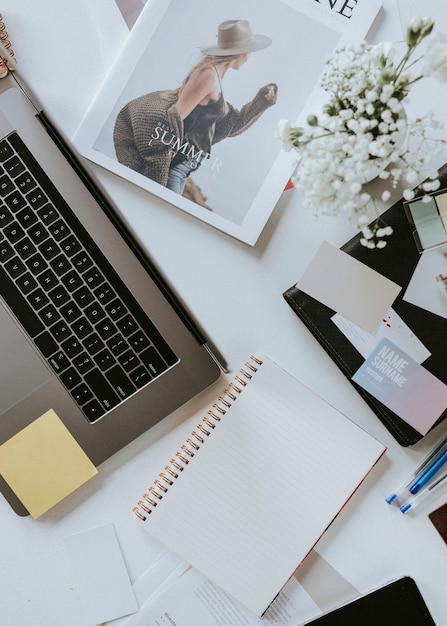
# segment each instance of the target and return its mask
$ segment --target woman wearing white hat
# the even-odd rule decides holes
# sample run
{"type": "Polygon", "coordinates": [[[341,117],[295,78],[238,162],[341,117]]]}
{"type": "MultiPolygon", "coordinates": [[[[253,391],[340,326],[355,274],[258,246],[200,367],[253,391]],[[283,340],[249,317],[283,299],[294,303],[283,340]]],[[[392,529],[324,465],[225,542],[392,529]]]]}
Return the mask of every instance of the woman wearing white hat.
{"type": "Polygon", "coordinates": [[[229,20],[219,24],[217,44],[201,49],[202,57],[190,72],[178,89],[147,94],[129,102],[119,113],[115,124],[114,141],[118,161],[178,193],[182,193],[189,174],[210,158],[211,146],[224,138],[238,135],[251,126],[265,110],[276,102],[277,86],[272,83],[261,88],[253,100],[237,110],[223,98],[222,81],[228,69],[240,69],[251,53],[265,48],[271,44],[271,39],[263,35],[252,34],[248,20],[229,20]]]}

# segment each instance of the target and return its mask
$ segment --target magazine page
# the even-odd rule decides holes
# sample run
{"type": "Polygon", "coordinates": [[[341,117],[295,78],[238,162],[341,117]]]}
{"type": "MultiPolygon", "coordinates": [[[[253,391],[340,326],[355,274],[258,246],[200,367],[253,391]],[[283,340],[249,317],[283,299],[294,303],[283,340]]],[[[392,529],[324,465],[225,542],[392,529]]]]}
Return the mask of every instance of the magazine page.
{"type": "Polygon", "coordinates": [[[246,0],[242,8],[236,0],[216,2],[211,13],[208,0],[198,0],[192,5],[181,0],[171,0],[163,3],[147,2],[131,31],[127,41],[74,137],[75,146],[86,157],[213,226],[251,245],[255,243],[293,171],[294,155],[283,151],[275,132],[279,119],[298,119],[317,83],[327,56],[342,40],[362,38],[368,28],[360,13],[353,12],[348,25],[338,26],[339,20],[328,19],[327,11],[315,11],[316,0],[296,9],[278,0],[246,0]]]}
{"type": "Polygon", "coordinates": [[[346,33],[347,41],[352,41],[351,29],[355,29],[358,39],[365,38],[367,33],[384,2],[387,3],[391,0],[305,0],[280,0],[284,3],[300,11],[303,10],[302,4],[306,4],[306,10],[307,14],[327,25],[332,27],[340,33],[346,33]]]}
{"type": "Polygon", "coordinates": [[[122,626],[160,626],[164,625],[189,626],[239,626],[293,626],[318,615],[321,611],[297,580],[293,577],[286,587],[278,596],[262,618],[256,616],[224,592],[196,569],[191,568],[161,593],[143,603],[137,613],[122,621],[122,626]]]}

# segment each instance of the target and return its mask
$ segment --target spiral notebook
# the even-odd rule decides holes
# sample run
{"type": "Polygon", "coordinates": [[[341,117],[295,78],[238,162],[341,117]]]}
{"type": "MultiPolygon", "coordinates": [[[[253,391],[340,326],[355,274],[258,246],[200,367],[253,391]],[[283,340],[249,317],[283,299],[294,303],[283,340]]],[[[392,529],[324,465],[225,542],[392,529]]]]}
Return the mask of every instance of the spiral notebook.
{"type": "MultiPolygon", "coordinates": [[[[0,14],[0,42],[5,49],[6,49],[13,60],[15,60],[15,56],[9,37],[6,27],[2,14],[0,14]]],[[[10,69],[11,69],[9,60],[4,57],[0,51],[0,78],[2,78],[8,74],[10,69]]]]}
{"type": "Polygon", "coordinates": [[[138,521],[149,533],[198,569],[225,591],[258,615],[262,615],[384,452],[384,446],[267,357],[251,357],[204,415],[197,416],[197,427],[173,454],[168,463],[142,495],[133,511],[138,521]]]}

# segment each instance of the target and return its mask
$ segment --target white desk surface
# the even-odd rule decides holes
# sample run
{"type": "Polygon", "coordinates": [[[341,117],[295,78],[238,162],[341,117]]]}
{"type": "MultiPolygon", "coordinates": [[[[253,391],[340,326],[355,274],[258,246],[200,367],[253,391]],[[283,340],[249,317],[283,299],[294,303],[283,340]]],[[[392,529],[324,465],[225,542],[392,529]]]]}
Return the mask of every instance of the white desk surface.
{"type": "MultiPolygon", "coordinates": [[[[235,370],[252,351],[264,351],[388,446],[388,452],[319,544],[318,551],[359,590],[366,590],[401,575],[414,576],[438,625],[447,623],[447,548],[426,515],[447,500],[447,491],[420,507],[413,517],[404,517],[383,500],[445,431],[439,430],[409,450],[399,446],[284,302],[281,292],[297,281],[323,238],[341,246],[356,230],[342,219],[325,218],[317,221],[301,207],[298,192],[285,192],[255,248],[248,247],[107,173],[95,169],[102,182],[118,204],[127,208],[132,224],[155,259],[235,370]]],[[[0,497],[0,623],[4,626],[82,626],[81,609],[63,539],[68,535],[110,522],[114,524],[132,581],[144,571],[161,547],[136,528],[130,511],[133,504],[177,443],[184,419],[203,406],[214,396],[212,389],[170,417],[100,467],[99,477],[37,521],[17,517],[0,497]],[[167,433],[175,426],[180,426],[174,436],[167,433]]],[[[115,1],[3,0],[1,8],[24,76],[68,136],[73,132],[127,31],[119,19],[91,24],[115,1]]],[[[427,96],[428,80],[423,89],[415,90],[408,110],[433,110],[446,124],[445,85],[430,83],[432,90],[427,96]]],[[[423,12],[436,18],[440,28],[447,29],[446,0],[425,0],[423,12]]],[[[418,12],[420,2],[404,0],[405,18],[418,12]]],[[[375,31],[375,39],[380,40],[380,31],[388,32],[384,22],[375,31]]],[[[439,164],[447,160],[447,151],[438,157],[439,164]]]]}

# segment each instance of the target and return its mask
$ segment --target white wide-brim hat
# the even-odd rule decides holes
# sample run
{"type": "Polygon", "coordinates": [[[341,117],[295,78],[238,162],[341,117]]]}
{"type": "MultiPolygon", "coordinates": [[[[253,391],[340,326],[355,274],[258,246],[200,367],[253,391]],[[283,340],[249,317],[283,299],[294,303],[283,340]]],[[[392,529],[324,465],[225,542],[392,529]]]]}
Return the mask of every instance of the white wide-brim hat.
{"type": "Polygon", "coordinates": [[[267,36],[256,34],[252,34],[248,20],[228,20],[221,23],[218,28],[218,33],[217,37],[218,41],[217,45],[206,47],[201,50],[202,54],[209,56],[225,56],[234,55],[252,52],[263,49],[269,46],[273,41],[267,36]]]}

